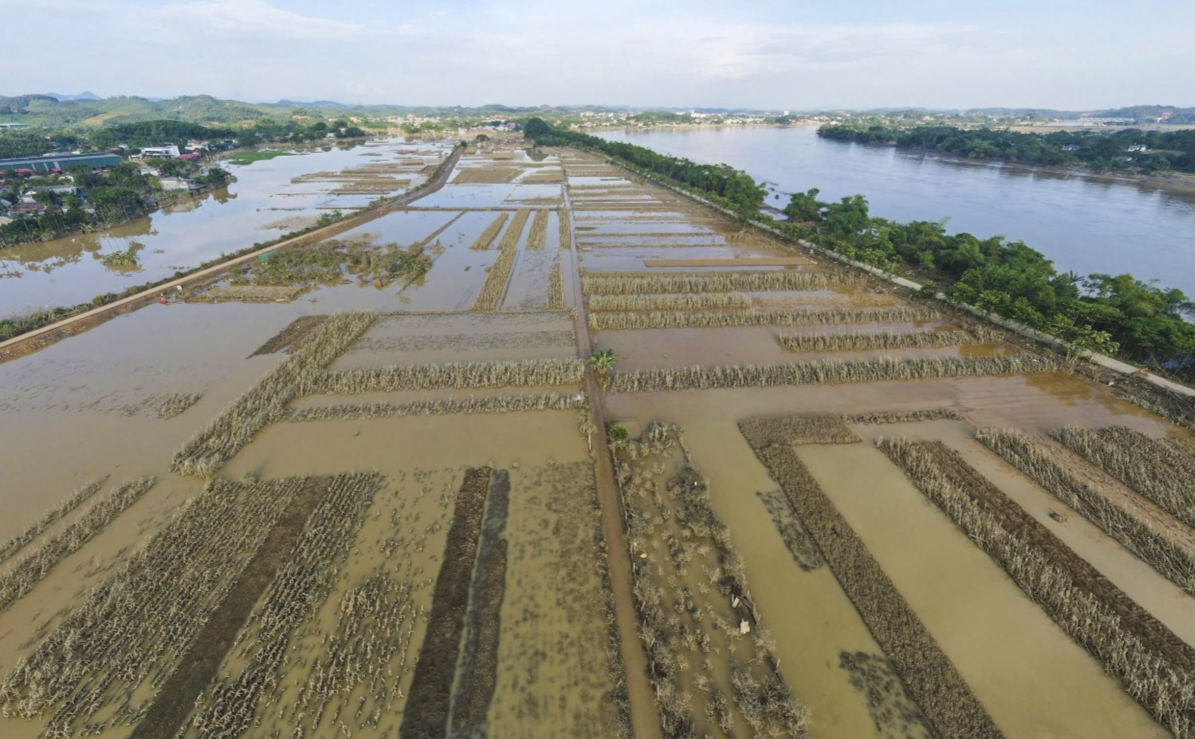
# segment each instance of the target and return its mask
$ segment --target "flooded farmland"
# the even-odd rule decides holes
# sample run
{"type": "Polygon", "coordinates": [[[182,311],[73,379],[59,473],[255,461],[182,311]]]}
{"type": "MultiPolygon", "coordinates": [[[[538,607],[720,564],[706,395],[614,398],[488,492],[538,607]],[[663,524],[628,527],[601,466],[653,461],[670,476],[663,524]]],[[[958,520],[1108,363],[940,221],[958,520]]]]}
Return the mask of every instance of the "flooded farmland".
{"type": "MultiPolygon", "coordinates": [[[[327,240],[295,246],[0,366],[0,469],[0,735],[7,737],[825,737],[1195,737],[1195,448],[1190,434],[1032,345],[736,224],[682,196],[579,150],[528,151],[519,138],[471,144],[442,188],[327,240]]],[[[348,160],[324,169],[323,193],[293,198],[319,208],[362,165],[348,160]]],[[[313,183],[292,172],[265,199],[313,183]]],[[[448,152],[414,141],[409,151],[448,152]]]]}
{"type": "Polygon", "coordinates": [[[73,234],[48,242],[23,245],[0,250],[0,318],[40,309],[84,303],[104,293],[118,293],[129,287],[155,281],[204,262],[312,225],[321,214],[339,211],[346,213],[361,209],[377,198],[388,197],[418,186],[450,150],[450,145],[392,140],[306,149],[246,165],[221,163],[237,180],[225,188],[206,193],[108,230],[73,234]],[[105,254],[130,250],[137,255],[137,264],[130,267],[105,266],[101,259],[105,254]]]}

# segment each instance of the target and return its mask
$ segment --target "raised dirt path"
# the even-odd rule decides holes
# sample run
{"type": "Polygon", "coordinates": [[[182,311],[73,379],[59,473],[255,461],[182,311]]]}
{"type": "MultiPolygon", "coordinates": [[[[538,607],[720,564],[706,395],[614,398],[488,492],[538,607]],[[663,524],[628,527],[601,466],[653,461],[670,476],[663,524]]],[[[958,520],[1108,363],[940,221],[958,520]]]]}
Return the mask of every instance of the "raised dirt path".
{"type": "MultiPolygon", "coordinates": [[[[632,732],[635,739],[662,739],[660,720],[647,672],[647,659],[638,635],[638,621],[632,595],[631,562],[623,528],[623,513],[609,448],[606,442],[606,428],[601,399],[601,388],[592,368],[587,365],[585,371],[585,388],[596,436],[593,447],[596,478],[604,538],[607,546],[609,575],[616,620],[619,633],[631,716],[632,732]]],[[[576,249],[575,225],[566,181],[564,188],[564,209],[569,213],[570,247],[567,253],[572,280],[576,319],[577,343],[581,358],[587,359],[592,353],[576,249]]]]}

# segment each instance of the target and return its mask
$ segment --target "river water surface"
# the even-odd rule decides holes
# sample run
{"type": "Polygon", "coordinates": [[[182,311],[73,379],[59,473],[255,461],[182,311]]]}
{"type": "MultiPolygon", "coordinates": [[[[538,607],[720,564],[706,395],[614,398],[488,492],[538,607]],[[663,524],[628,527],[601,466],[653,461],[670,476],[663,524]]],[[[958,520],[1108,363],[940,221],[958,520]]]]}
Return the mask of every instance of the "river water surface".
{"type": "Polygon", "coordinates": [[[821,200],[834,200],[860,192],[868,198],[873,215],[901,221],[947,219],[950,232],[968,232],[982,238],[997,234],[1023,241],[1051,258],[1060,272],[1131,274],[1142,280],[1158,279],[1161,286],[1181,289],[1189,296],[1195,296],[1195,192],[1073,174],[1062,174],[1000,163],[959,161],[933,155],[819,139],[814,127],[752,127],[678,130],[610,131],[596,134],[608,140],[629,142],[703,163],[727,163],[774,187],[782,196],[769,195],[769,203],[782,208],[789,193],[819,187],[821,200]]]}

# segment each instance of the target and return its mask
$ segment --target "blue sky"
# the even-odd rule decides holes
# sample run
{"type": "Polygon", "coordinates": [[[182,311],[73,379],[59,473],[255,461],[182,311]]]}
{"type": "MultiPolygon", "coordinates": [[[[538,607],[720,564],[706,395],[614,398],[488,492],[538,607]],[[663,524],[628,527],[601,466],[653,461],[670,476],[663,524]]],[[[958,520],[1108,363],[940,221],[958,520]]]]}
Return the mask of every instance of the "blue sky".
{"type": "Polygon", "coordinates": [[[53,91],[166,97],[202,93],[243,100],[332,99],[347,102],[449,105],[603,104],[782,108],[914,106],[939,107],[1039,107],[1090,109],[1142,103],[1195,105],[1195,3],[1157,0],[1118,1],[1007,0],[997,3],[933,0],[839,0],[835,2],[599,0],[581,3],[564,0],[409,2],[279,0],[0,0],[0,15],[8,29],[1,94],[53,91]]]}

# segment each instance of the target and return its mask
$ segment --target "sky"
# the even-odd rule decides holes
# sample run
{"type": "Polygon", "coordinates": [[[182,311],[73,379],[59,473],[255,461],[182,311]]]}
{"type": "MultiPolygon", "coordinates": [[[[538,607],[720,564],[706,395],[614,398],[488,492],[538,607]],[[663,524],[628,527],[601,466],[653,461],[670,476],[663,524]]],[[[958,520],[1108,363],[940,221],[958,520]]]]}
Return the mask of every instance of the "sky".
{"type": "Polygon", "coordinates": [[[248,101],[307,100],[418,105],[604,105],[786,109],[905,107],[955,108],[1022,107],[1087,110],[1138,104],[1195,105],[1195,2],[1167,0],[1003,0],[995,4],[952,0],[720,0],[598,0],[586,3],[566,0],[405,0],[401,2],[285,0],[0,0],[0,16],[7,28],[0,94],[45,92],[164,97],[195,93],[248,101]]]}

